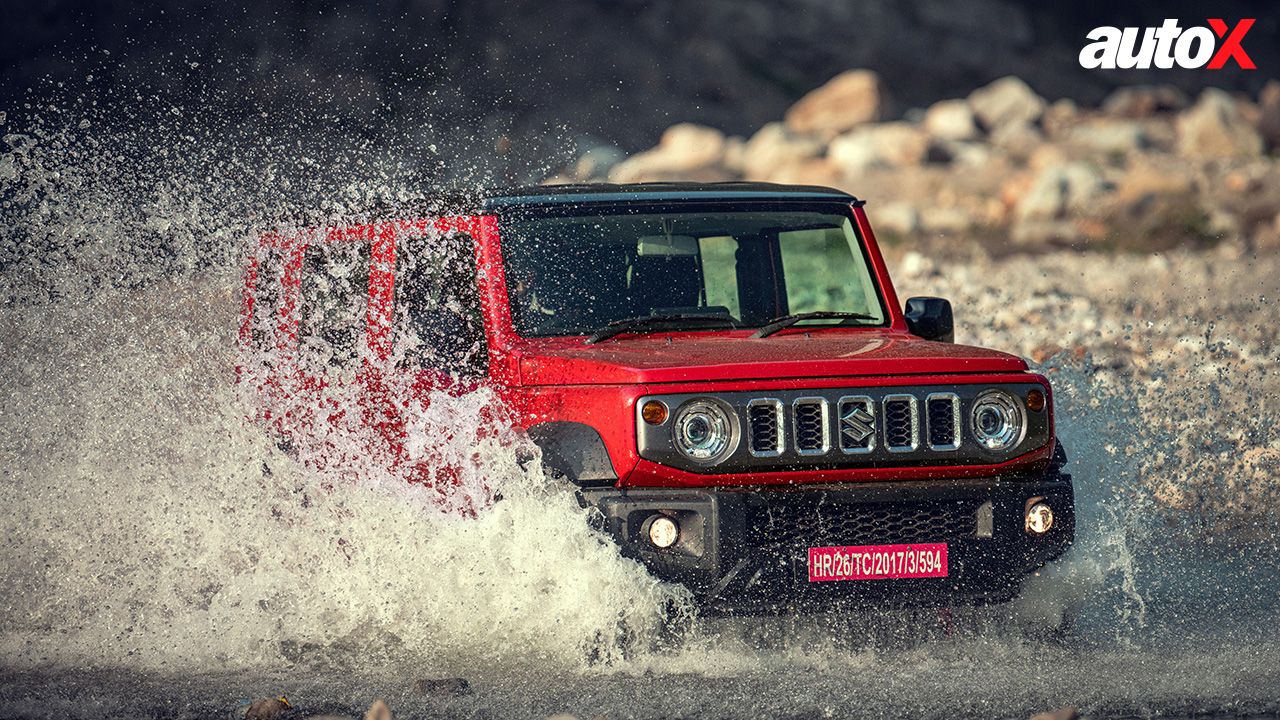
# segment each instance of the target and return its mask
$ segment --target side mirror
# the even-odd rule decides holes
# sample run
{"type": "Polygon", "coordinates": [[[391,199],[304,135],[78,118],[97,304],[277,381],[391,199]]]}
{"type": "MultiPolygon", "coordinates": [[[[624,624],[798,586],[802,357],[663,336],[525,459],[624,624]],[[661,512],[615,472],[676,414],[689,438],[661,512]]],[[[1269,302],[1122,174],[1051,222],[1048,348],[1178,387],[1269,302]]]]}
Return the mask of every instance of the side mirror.
{"type": "Polygon", "coordinates": [[[934,297],[914,297],[907,300],[905,308],[905,316],[910,332],[924,339],[942,342],[954,342],[954,327],[951,303],[946,299],[934,297]]]}

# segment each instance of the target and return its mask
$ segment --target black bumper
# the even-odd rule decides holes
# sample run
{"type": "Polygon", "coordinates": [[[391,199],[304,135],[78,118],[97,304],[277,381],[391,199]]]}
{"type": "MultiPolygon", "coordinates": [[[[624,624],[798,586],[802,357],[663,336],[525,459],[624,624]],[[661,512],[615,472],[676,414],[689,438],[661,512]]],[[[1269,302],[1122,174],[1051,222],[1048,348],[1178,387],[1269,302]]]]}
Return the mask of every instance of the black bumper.
{"type": "Polygon", "coordinates": [[[583,500],[600,511],[604,529],[618,541],[626,554],[643,562],[657,578],[686,584],[708,607],[782,609],[839,599],[862,599],[883,604],[979,603],[1005,601],[1016,594],[1023,578],[1066,551],[1074,539],[1074,498],[1071,477],[1053,468],[1032,478],[911,481],[776,488],[582,489],[583,500]],[[809,547],[907,544],[948,543],[948,577],[937,578],[864,580],[811,583],[807,580],[809,547]],[[645,521],[657,514],[670,515],[680,526],[680,540],[670,549],[656,549],[644,535],[645,521]],[[1026,507],[1042,499],[1054,512],[1054,525],[1044,536],[1034,536],[1024,529],[1026,507]]]}

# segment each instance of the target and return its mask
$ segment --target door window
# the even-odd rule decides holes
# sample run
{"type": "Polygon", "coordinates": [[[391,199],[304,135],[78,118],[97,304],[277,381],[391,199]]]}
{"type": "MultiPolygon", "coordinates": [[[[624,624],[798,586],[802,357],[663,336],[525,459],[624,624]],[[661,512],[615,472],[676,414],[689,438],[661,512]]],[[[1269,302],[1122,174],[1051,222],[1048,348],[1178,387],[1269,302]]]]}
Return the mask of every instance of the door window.
{"type": "Polygon", "coordinates": [[[298,337],[300,358],[304,364],[317,368],[352,368],[359,358],[367,322],[370,247],[365,241],[309,245],[304,252],[301,281],[298,337]]]}

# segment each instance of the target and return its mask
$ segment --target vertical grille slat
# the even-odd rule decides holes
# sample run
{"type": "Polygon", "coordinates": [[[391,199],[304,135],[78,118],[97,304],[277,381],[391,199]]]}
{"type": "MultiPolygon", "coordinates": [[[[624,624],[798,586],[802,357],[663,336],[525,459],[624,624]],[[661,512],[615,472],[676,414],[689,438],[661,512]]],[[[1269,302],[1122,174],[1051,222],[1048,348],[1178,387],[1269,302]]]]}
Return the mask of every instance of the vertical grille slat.
{"type": "Polygon", "coordinates": [[[933,393],[926,397],[926,412],[927,438],[928,445],[931,450],[942,451],[957,450],[960,446],[960,404],[958,396],[953,393],[933,393]]]}
{"type": "Polygon", "coordinates": [[[753,399],[748,405],[748,448],[752,455],[758,457],[776,457],[784,451],[783,408],[780,400],[768,398],[753,399]]]}
{"type": "Polygon", "coordinates": [[[830,449],[830,436],[827,401],[823,398],[800,398],[794,401],[792,410],[796,452],[801,455],[819,455],[827,453],[830,449]]]}
{"type": "Polygon", "coordinates": [[[916,398],[912,395],[898,394],[886,396],[883,400],[884,434],[885,448],[890,452],[908,452],[916,450],[919,445],[919,412],[916,398]]]}
{"type": "Polygon", "coordinates": [[[870,453],[875,449],[876,439],[876,423],[874,402],[869,396],[847,396],[840,398],[837,407],[837,413],[839,425],[839,443],[841,451],[848,454],[870,453]]]}

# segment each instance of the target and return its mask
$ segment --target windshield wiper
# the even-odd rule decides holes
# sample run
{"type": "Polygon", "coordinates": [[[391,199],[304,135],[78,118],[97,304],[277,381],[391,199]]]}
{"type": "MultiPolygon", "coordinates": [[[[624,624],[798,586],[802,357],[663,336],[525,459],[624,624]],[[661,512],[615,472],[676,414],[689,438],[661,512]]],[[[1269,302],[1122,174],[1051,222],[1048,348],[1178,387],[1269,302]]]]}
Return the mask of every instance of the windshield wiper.
{"type": "MultiPolygon", "coordinates": [[[[755,339],[764,338],[774,334],[781,330],[801,322],[811,320],[876,321],[880,318],[858,313],[833,311],[817,311],[793,314],[779,317],[770,321],[755,332],[750,337],[755,339]]],[[[837,325],[843,325],[843,321],[837,325]]]]}
{"type": "MultiPolygon", "coordinates": [[[[706,314],[684,313],[682,314],[664,314],[640,316],[615,321],[596,331],[585,340],[585,344],[594,344],[624,333],[638,331],[649,326],[679,326],[689,322],[701,323],[716,322],[726,324],[733,328],[737,326],[732,317],[724,314],[706,314]]],[[[655,330],[662,329],[661,327],[653,327],[647,329],[655,330]]]]}

